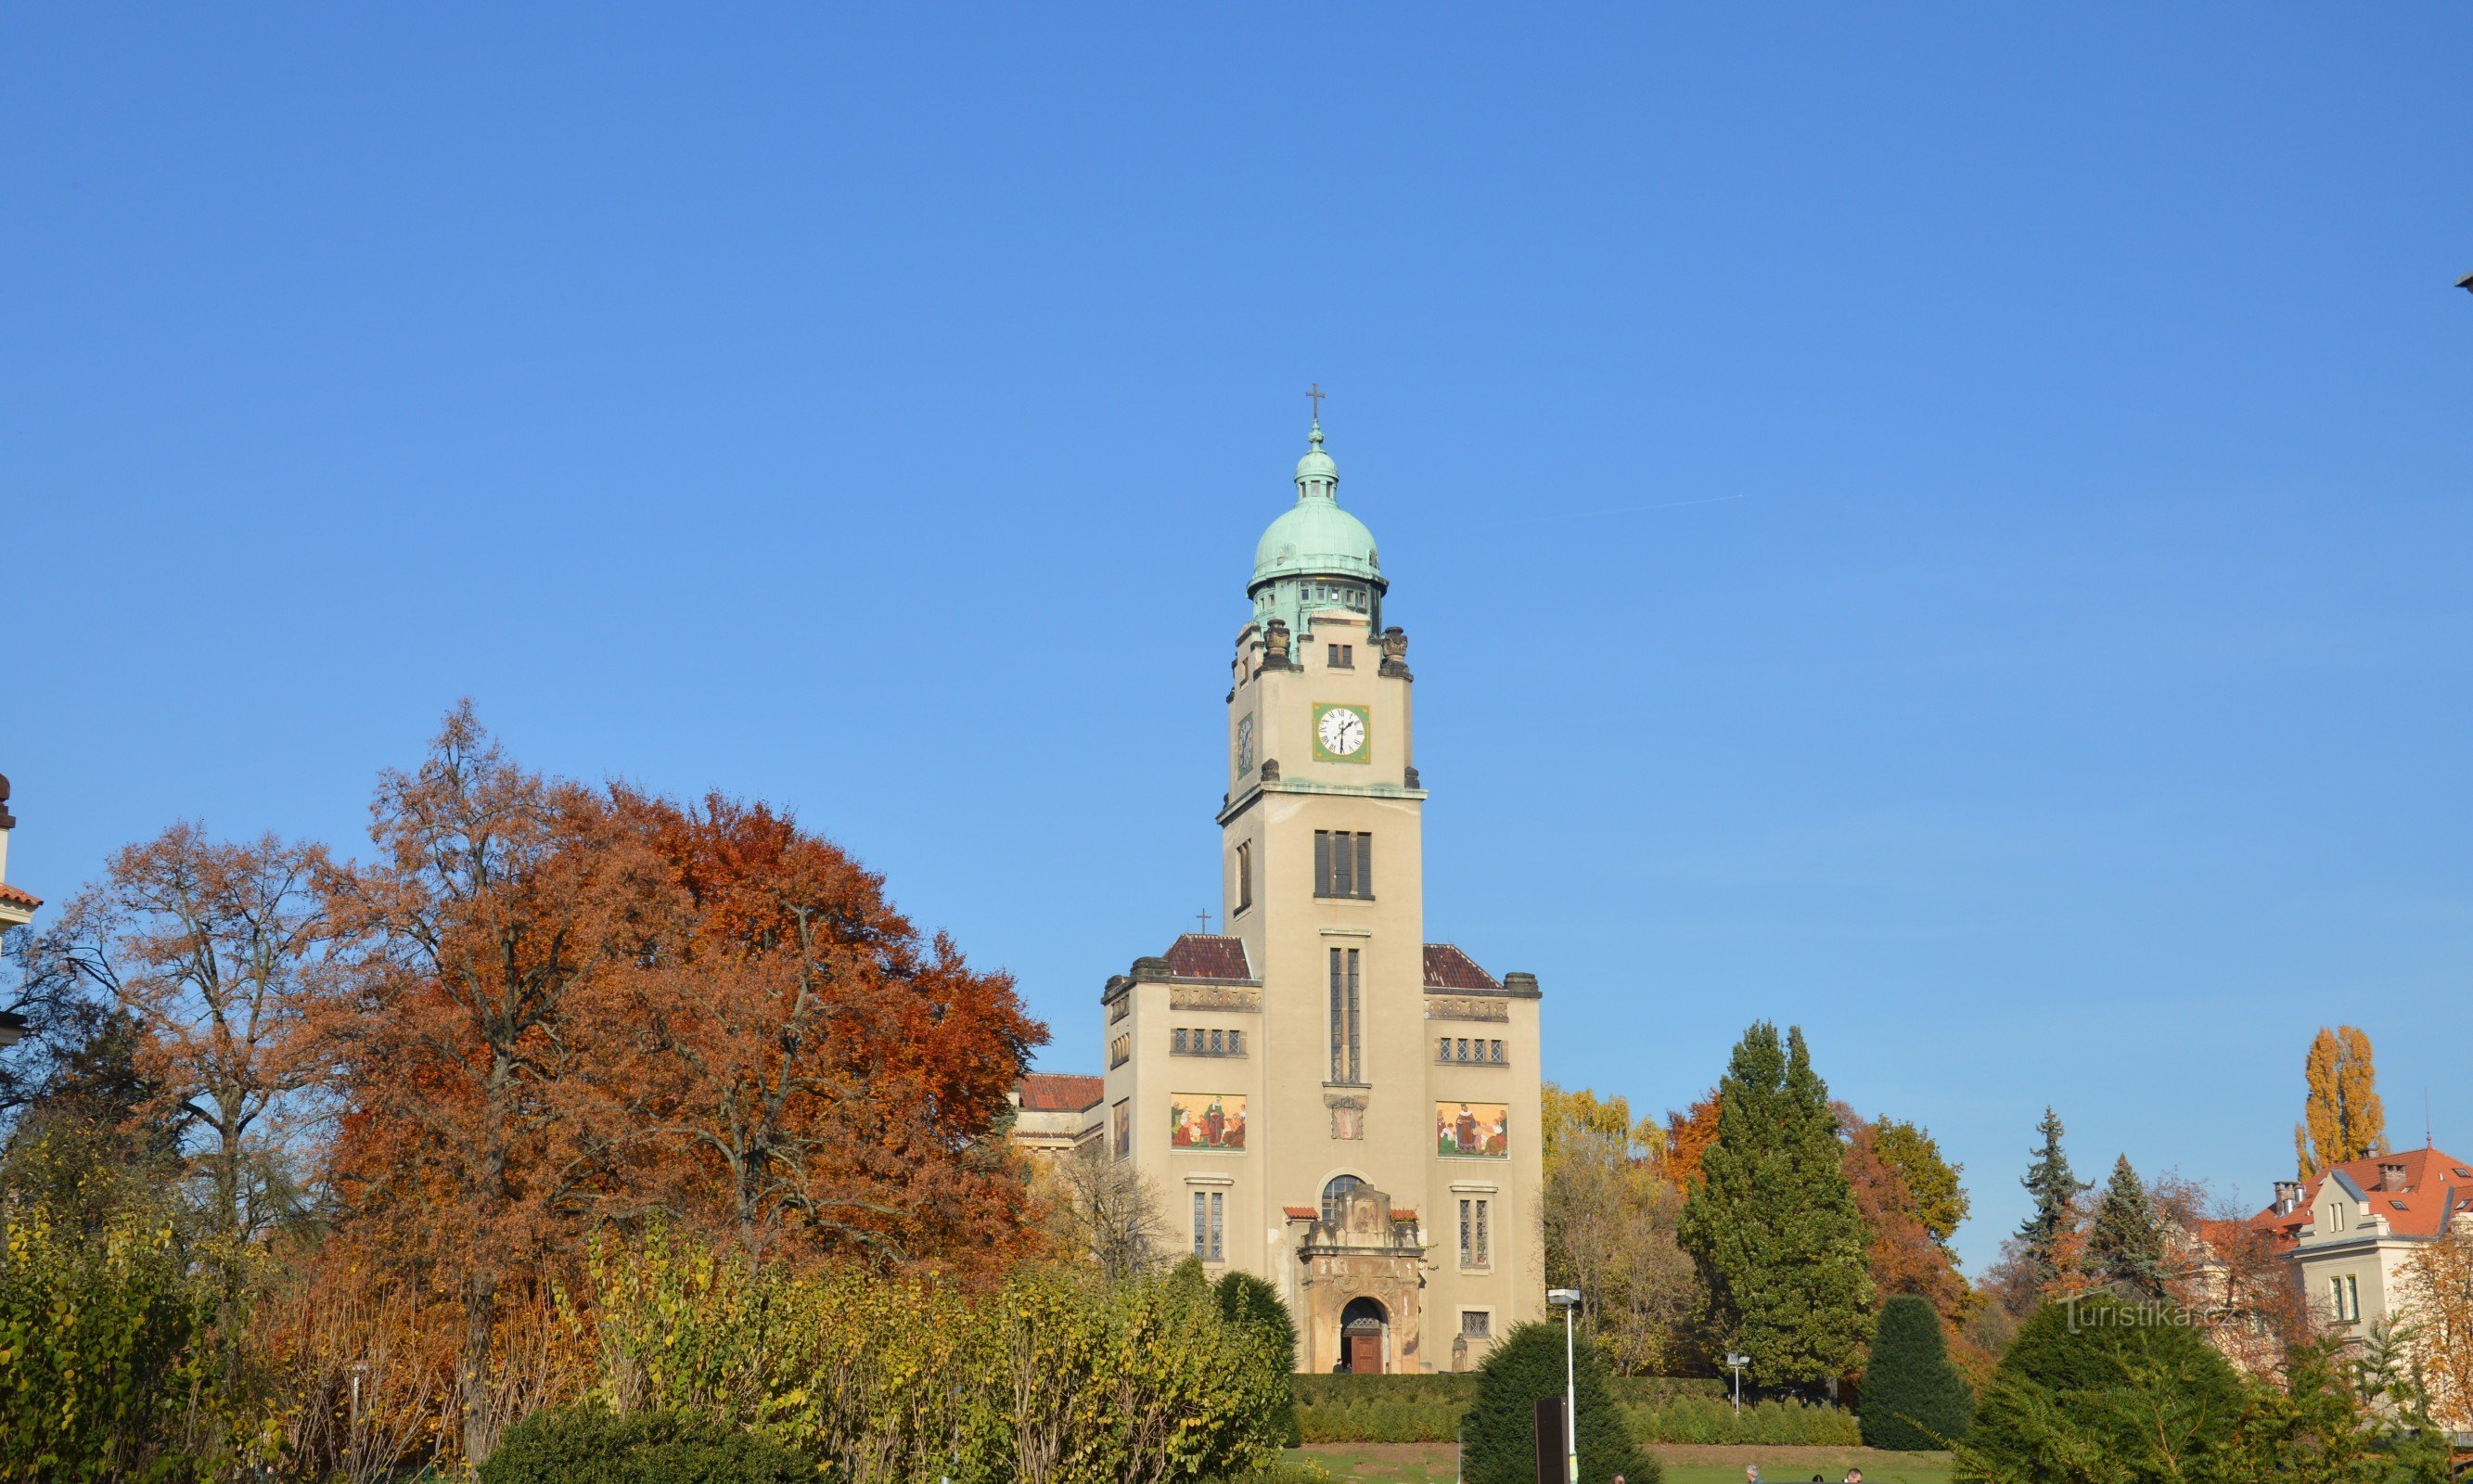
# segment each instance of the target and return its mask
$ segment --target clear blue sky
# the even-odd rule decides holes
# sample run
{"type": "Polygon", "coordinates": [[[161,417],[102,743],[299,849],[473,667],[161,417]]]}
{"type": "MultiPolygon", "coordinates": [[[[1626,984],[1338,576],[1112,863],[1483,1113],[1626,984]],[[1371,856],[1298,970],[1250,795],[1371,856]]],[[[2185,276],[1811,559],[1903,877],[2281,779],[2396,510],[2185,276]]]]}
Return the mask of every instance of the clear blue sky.
{"type": "Polygon", "coordinates": [[[536,767],[780,801],[882,870],[904,907],[1016,974],[1059,1039],[1044,1066],[1097,1069],[1099,984],[1212,901],[1224,664],[1257,533],[1288,500],[1310,379],[1322,382],[1344,501],[1376,529],[1418,675],[1431,934],[1545,983],[1549,1075],[1664,1110],[1700,1091],[1753,1017],[1802,1023],[1840,1095],[1929,1125],[1969,1168],[1976,1266],[2023,1211],[2016,1178],[2048,1100],[2088,1174],[2121,1152],[2259,1199],[2288,1165],[2305,1041],[2327,1021],[2369,1029],[2396,1131],[2473,1150],[2463,1035],[2473,947],[2473,12],[2463,8],[485,8],[13,6],[0,19],[1,767],[18,786],[11,878],[63,900],[113,847],[181,818],[358,843],[373,770],[406,762],[462,694],[536,767]]]}

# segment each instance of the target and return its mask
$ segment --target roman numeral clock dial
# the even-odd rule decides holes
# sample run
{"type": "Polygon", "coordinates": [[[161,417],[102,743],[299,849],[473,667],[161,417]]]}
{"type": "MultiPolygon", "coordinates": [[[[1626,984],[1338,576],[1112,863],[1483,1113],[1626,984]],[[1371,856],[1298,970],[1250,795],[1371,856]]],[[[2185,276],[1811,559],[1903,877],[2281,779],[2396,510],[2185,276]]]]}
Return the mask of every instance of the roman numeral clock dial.
{"type": "Polygon", "coordinates": [[[1354,706],[1317,703],[1314,707],[1312,730],[1315,759],[1321,761],[1362,763],[1370,760],[1369,718],[1365,708],[1354,706]]]}

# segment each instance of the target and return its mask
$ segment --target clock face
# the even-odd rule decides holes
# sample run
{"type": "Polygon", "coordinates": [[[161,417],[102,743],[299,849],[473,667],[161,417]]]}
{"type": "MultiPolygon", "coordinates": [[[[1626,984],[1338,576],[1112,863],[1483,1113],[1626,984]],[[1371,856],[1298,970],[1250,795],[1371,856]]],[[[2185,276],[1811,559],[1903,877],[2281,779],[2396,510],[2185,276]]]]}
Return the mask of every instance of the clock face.
{"type": "Polygon", "coordinates": [[[1236,739],[1235,756],[1235,771],[1239,779],[1251,774],[1254,768],[1254,717],[1249,714],[1239,718],[1236,724],[1236,739]]]}
{"type": "Polygon", "coordinates": [[[1362,707],[1341,705],[1323,704],[1316,706],[1314,720],[1314,741],[1317,757],[1323,761],[1366,762],[1370,756],[1367,714],[1362,707]]]}

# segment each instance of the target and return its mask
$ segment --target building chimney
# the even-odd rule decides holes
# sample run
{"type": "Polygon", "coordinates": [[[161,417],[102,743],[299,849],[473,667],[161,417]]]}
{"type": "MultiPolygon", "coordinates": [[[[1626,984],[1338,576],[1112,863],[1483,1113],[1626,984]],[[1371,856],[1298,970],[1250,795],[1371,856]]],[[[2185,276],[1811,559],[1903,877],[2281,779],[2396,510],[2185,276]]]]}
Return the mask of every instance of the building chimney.
{"type": "Polygon", "coordinates": [[[2379,1178],[2377,1188],[2382,1191],[2401,1191],[2406,1189],[2406,1164],[2400,1161],[2382,1161],[2379,1165],[2379,1178]]]}
{"type": "Polygon", "coordinates": [[[2289,1214],[2298,1208],[2302,1184],[2297,1181],[2277,1181],[2274,1185],[2274,1211],[2279,1214],[2289,1214]]]}

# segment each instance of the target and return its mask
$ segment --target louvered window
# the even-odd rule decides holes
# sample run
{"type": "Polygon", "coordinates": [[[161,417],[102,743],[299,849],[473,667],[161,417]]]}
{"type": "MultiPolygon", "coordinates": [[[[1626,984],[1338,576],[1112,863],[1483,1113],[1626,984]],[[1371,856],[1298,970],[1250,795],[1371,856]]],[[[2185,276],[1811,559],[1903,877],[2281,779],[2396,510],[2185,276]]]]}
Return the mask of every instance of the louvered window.
{"type": "Polygon", "coordinates": [[[1315,896],[1326,898],[1372,899],[1371,833],[1362,832],[1332,831],[1315,831],[1315,896]]]}

